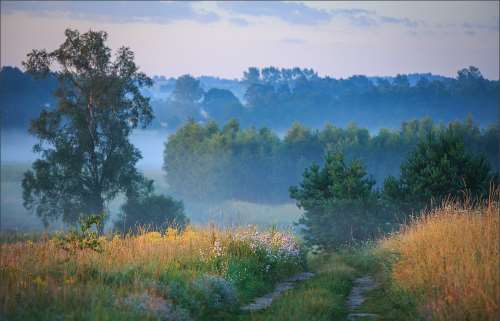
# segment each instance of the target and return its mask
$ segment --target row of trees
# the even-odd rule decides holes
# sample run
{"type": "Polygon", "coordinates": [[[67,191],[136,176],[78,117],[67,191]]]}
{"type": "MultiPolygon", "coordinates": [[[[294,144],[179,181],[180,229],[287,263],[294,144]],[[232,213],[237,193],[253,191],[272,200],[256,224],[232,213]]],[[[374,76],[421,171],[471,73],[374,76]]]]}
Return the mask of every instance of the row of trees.
{"type": "Polygon", "coordinates": [[[228,122],[221,129],[214,121],[203,124],[191,121],[170,136],[164,150],[164,168],[172,193],[187,200],[206,201],[218,201],[228,199],[236,199],[260,202],[282,202],[288,200],[287,188],[298,183],[304,170],[313,163],[324,164],[323,155],[328,152],[342,152],[347,162],[357,158],[363,162],[367,172],[378,182],[375,187],[380,188],[387,175],[398,177],[400,166],[419,141],[440,136],[449,131],[463,139],[466,150],[476,154],[484,153],[488,162],[496,169],[499,163],[498,125],[492,125],[486,129],[482,129],[469,118],[466,122],[452,122],[447,126],[435,123],[430,119],[415,120],[403,123],[399,130],[384,129],[373,135],[366,129],[351,125],[346,128],[339,128],[329,124],[321,130],[311,130],[298,123],[294,124],[282,138],[266,127],[259,129],[252,127],[244,129],[234,120],[228,122]]]}
{"type": "MultiPolygon", "coordinates": [[[[318,76],[314,70],[297,68],[285,69],[268,67],[263,69],[251,68],[245,71],[241,80],[232,80],[204,77],[194,78],[189,75],[168,79],[157,77],[155,87],[141,86],[141,91],[155,97],[151,102],[156,118],[151,125],[165,127],[171,130],[177,129],[190,117],[198,121],[215,120],[220,126],[235,117],[244,126],[267,126],[277,130],[284,130],[297,120],[310,127],[318,128],[324,125],[325,119],[330,119],[340,126],[346,126],[351,120],[374,129],[384,126],[396,127],[404,120],[427,115],[438,121],[448,122],[454,119],[464,119],[469,112],[478,123],[485,124],[497,116],[497,104],[499,97],[499,82],[485,79],[477,68],[471,67],[459,70],[455,79],[429,74],[398,75],[394,77],[369,77],[358,75],[343,79],[318,76]]],[[[3,67],[0,72],[0,101],[2,105],[4,128],[26,128],[32,118],[36,118],[43,106],[55,106],[56,102],[52,94],[57,87],[57,74],[48,74],[44,81],[37,80],[15,68],[3,67]]]]}
{"type": "Polygon", "coordinates": [[[447,122],[457,118],[464,119],[469,112],[481,123],[487,122],[496,116],[499,96],[499,82],[485,79],[476,67],[471,66],[458,71],[455,79],[422,74],[415,83],[411,84],[408,75],[399,75],[392,79],[382,78],[374,79],[359,75],[344,79],[320,77],[312,70],[306,69],[249,68],[245,73],[241,82],[245,87],[244,101],[240,101],[230,90],[213,88],[205,92],[199,80],[187,75],[178,78],[173,93],[165,104],[161,103],[156,106],[158,117],[174,128],[190,117],[198,121],[215,120],[220,126],[235,117],[244,126],[266,126],[281,130],[291,125],[293,121],[298,120],[310,127],[319,127],[324,125],[325,119],[334,119],[337,124],[343,126],[353,120],[359,123],[376,127],[384,125],[396,126],[404,120],[427,115],[437,120],[447,122]]]}

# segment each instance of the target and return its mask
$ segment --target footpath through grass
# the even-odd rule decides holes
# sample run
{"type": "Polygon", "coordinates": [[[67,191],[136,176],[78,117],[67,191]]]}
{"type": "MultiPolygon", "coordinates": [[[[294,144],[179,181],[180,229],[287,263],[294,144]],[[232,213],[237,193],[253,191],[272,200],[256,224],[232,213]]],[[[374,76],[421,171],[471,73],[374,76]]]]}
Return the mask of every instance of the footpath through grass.
{"type": "Polygon", "coordinates": [[[266,310],[245,314],[240,317],[240,321],[296,321],[313,320],[318,321],[345,320],[349,312],[346,306],[346,300],[351,290],[354,279],[365,274],[374,272],[377,267],[376,258],[369,251],[361,250],[346,250],[331,254],[323,254],[309,257],[309,264],[310,270],[316,273],[315,277],[302,283],[276,300],[270,308],[266,310]]]}
{"type": "Polygon", "coordinates": [[[375,243],[363,247],[310,258],[310,266],[317,275],[279,298],[268,310],[242,316],[241,321],[261,321],[346,320],[349,312],[376,314],[377,318],[364,318],[373,321],[418,321],[422,320],[443,321],[496,321],[500,315],[500,201],[499,190],[493,192],[488,201],[472,204],[446,203],[441,207],[417,217],[399,232],[375,243]],[[364,303],[355,311],[347,311],[346,301],[355,278],[370,275],[377,281],[378,287],[366,293],[364,303]]]}
{"type": "Polygon", "coordinates": [[[361,248],[338,251],[333,254],[326,254],[310,257],[310,270],[316,273],[315,277],[302,283],[276,300],[269,309],[242,315],[239,321],[304,321],[308,320],[321,321],[346,321],[350,312],[346,304],[347,298],[352,289],[354,280],[359,277],[370,275],[376,279],[378,284],[377,288],[366,293],[364,304],[356,311],[378,315],[377,319],[371,318],[365,320],[380,321],[416,321],[424,319],[418,314],[415,297],[395,284],[391,275],[392,266],[396,258],[389,253],[381,251],[376,245],[368,245],[361,248]]]}

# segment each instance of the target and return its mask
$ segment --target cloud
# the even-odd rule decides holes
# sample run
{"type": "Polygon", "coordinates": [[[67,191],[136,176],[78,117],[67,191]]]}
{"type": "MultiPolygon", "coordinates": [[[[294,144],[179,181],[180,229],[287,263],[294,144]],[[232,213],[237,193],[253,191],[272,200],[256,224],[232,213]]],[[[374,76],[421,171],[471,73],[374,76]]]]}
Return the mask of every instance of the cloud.
{"type": "Polygon", "coordinates": [[[350,24],[359,27],[369,27],[378,26],[386,24],[393,24],[402,26],[406,28],[415,28],[421,23],[404,17],[381,16],[375,11],[356,8],[340,9],[322,9],[313,7],[303,3],[293,2],[274,2],[218,2],[217,6],[221,9],[232,14],[256,17],[274,17],[291,24],[302,25],[315,25],[329,22],[336,18],[346,19],[350,24]]]}
{"type": "Polygon", "coordinates": [[[245,27],[249,25],[250,24],[246,19],[240,18],[230,18],[229,21],[231,23],[238,26],[245,27]]]}
{"type": "Polygon", "coordinates": [[[395,24],[400,25],[404,27],[411,28],[416,28],[420,23],[414,20],[408,18],[400,17],[385,16],[381,16],[375,11],[371,10],[359,9],[354,8],[352,9],[336,9],[331,11],[332,17],[340,17],[349,20],[352,25],[360,27],[366,27],[379,26],[385,24],[395,24]]]}
{"type": "Polygon", "coordinates": [[[211,3],[207,6],[203,3],[175,1],[42,1],[2,1],[2,14],[10,14],[18,12],[28,13],[37,16],[46,16],[55,17],[64,16],[76,19],[81,19],[95,21],[104,21],[117,23],[138,22],[145,22],[165,24],[181,20],[189,20],[201,23],[210,23],[220,21],[223,17],[232,24],[241,27],[248,26],[251,22],[243,17],[274,17],[291,24],[300,25],[316,25],[329,22],[333,19],[338,18],[346,19],[350,24],[359,27],[372,27],[384,24],[397,24],[407,28],[417,28],[418,22],[410,19],[401,17],[379,16],[375,11],[356,8],[340,9],[324,9],[316,8],[300,2],[283,2],[279,1],[259,2],[225,2],[211,3]]]}
{"type": "Polygon", "coordinates": [[[385,16],[381,16],[380,19],[381,22],[387,24],[396,24],[404,26],[410,28],[416,28],[420,23],[414,20],[413,20],[406,18],[401,18],[385,16]]]}
{"type": "Polygon", "coordinates": [[[2,14],[10,14],[18,12],[23,12],[38,16],[56,16],[65,15],[72,18],[89,20],[108,21],[117,23],[138,22],[168,23],[180,20],[193,20],[202,23],[209,23],[218,21],[221,18],[214,12],[195,10],[190,3],[186,2],[122,1],[76,1],[72,2],[62,1],[46,1],[42,2],[26,1],[2,1],[2,14]]]}
{"type": "Polygon", "coordinates": [[[333,16],[325,10],[313,8],[305,5],[301,3],[291,2],[219,2],[217,6],[228,12],[233,13],[251,16],[260,16],[275,17],[291,24],[308,25],[315,25],[321,23],[328,22],[333,16]]]}
{"type": "Polygon", "coordinates": [[[483,30],[500,32],[499,20],[497,20],[491,23],[477,23],[465,22],[462,24],[463,30],[475,32],[473,31],[483,30]]]}
{"type": "Polygon", "coordinates": [[[287,37],[282,39],[281,42],[289,44],[304,44],[306,41],[303,39],[299,38],[287,37]]]}

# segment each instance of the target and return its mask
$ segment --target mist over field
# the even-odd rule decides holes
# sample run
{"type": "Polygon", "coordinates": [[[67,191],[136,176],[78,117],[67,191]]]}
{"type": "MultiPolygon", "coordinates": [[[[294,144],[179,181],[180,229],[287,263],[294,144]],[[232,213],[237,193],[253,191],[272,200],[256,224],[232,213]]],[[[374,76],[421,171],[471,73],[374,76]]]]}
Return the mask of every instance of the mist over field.
{"type": "MultiPolygon", "coordinates": [[[[3,231],[38,231],[43,230],[43,224],[35,215],[23,207],[21,183],[24,172],[30,168],[32,163],[38,156],[33,150],[33,145],[37,143],[37,139],[25,131],[18,129],[2,130],[1,137],[2,186],[0,191],[2,219],[1,226],[3,231]]],[[[185,206],[193,223],[203,225],[209,223],[216,223],[222,226],[243,226],[255,224],[262,227],[271,226],[278,226],[282,228],[291,228],[293,222],[299,218],[301,211],[297,209],[291,201],[280,205],[272,205],[251,203],[234,200],[212,204],[205,202],[186,202],[185,206]]],[[[168,141],[169,131],[158,129],[136,130],[131,136],[130,140],[141,152],[142,158],[137,164],[139,170],[149,178],[154,180],[156,189],[163,193],[170,193],[165,177],[165,173],[162,169],[163,163],[164,144],[168,141]]],[[[107,223],[107,228],[112,228],[119,212],[123,197],[121,197],[107,205],[111,215],[107,223]]],[[[66,227],[60,223],[56,222],[50,226],[51,231],[66,227]]]]}

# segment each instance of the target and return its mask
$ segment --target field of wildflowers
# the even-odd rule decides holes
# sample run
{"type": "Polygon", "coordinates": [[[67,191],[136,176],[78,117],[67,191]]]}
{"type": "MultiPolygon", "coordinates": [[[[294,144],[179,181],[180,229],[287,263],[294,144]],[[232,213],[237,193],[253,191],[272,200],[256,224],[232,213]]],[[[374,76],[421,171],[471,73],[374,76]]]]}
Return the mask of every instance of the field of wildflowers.
{"type": "Polygon", "coordinates": [[[212,227],[200,228],[188,227],[182,231],[172,229],[162,232],[143,231],[138,235],[112,235],[100,237],[100,251],[87,248],[68,252],[54,238],[46,237],[36,241],[22,241],[1,244],[0,265],[0,319],[13,320],[229,320],[239,306],[254,297],[271,289],[276,282],[305,269],[305,255],[298,242],[291,234],[274,230],[259,232],[254,228],[223,230],[212,227]]]}

